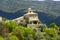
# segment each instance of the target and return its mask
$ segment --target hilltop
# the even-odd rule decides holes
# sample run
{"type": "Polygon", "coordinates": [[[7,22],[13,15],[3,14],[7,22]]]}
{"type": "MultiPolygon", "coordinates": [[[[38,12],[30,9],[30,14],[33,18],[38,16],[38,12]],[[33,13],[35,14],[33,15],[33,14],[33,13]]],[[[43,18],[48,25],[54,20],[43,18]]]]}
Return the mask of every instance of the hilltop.
{"type": "Polygon", "coordinates": [[[26,9],[30,7],[37,11],[42,12],[44,12],[51,15],[56,16],[60,16],[60,2],[56,2],[52,1],[48,2],[50,1],[40,1],[42,2],[38,1],[20,1],[22,0],[18,1],[20,0],[13,0],[15,1],[11,0],[7,1],[9,0],[5,1],[7,0],[3,1],[1,1],[0,4],[0,10],[7,12],[9,12],[13,13],[23,9],[26,9]]]}
{"type": "MultiPolygon", "coordinates": [[[[38,2],[38,1],[16,1],[14,2],[13,0],[7,1],[7,2],[5,2],[6,4],[2,5],[3,7],[2,8],[4,8],[3,10],[0,10],[0,16],[4,17],[3,17],[11,20],[11,19],[14,19],[17,18],[23,15],[23,14],[25,14],[27,8],[29,8],[30,7],[33,8],[33,10],[35,10],[35,12],[37,12],[38,13],[39,18],[43,23],[46,23],[48,26],[50,23],[53,23],[53,22],[56,23],[58,25],[60,24],[60,21],[59,20],[60,20],[60,2],[53,2],[52,0],[51,2],[46,2],[46,1],[43,1],[43,2],[38,2]],[[18,3],[18,2],[20,2],[18,3]],[[10,7],[8,8],[8,7],[10,7]],[[11,2],[12,2],[12,3],[11,2]],[[5,7],[5,8],[4,8],[5,7]]],[[[3,1],[2,1],[3,2],[3,1]]],[[[0,8],[1,8],[1,7],[0,8]]]]}

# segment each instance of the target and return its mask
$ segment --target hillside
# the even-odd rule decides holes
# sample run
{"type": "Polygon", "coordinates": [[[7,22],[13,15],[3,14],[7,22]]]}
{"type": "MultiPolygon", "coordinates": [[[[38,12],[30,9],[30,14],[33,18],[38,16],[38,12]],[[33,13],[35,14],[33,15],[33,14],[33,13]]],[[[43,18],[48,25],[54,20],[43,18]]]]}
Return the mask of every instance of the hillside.
{"type": "MultiPolygon", "coordinates": [[[[41,22],[47,24],[49,26],[51,23],[55,23],[60,26],[60,20],[59,22],[60,18],[60,17],[58,17],[44,13],[45,12],[35,12],[38,13],[39,18],[41,22]]],[[[25,10],[21,10],[15,13],[9,13],[1,11],[0,12],[0,16],[2,16],[4,18],[10,19],[11,20],[19,17],[24,15],[26,13],[25,10]]]]}
{"type": "Polygon", "coordinates": [[[60,2],[56,2],[50,1],[51,2],[47,1],[40,1],[42,2],[38,1],[28,1],[16,0],[3,0],[1,1],[0,2],[0,10],[7,12],[12,12],[10,13],[14,12],[13,13],[23,9],[26,9],[30,7],[37,11],[42,12],[44,12],[51,15],[56,16],[60,16],[60,2]]]}
{"type": "Polygon", "coordinates": [[[49,2],[45,1],[41,2],[43,1],[39,2],[41,1],[37,2],[39,1],[24,1],[14,0],[16,1],[10,0],[9,1],[7,0],[3,1],[0,1],[0,16],[1,16],[8,19],[14,19],[23,15],[23,13],[24,15],[28,7],[29,8],[30,7],[38,13],[39,17],[39,18],[42,22],[47,24],[48,26],[50,23],[54,23],[53,22],[57,24],[58,26],[60,24],[60,20],[59,22],[60,18],[60,2],[54,2],[52,1],[50,2],[48,1],[49,2]]]}

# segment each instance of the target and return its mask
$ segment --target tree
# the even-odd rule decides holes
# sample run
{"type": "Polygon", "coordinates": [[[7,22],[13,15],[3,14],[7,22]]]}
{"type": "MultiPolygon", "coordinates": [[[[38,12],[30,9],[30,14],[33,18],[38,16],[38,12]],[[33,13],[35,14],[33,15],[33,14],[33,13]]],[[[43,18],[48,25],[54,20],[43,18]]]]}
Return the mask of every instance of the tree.
{"type": "Polygon", "coordinates": [[[9,40],[19,40],[15,35],[11,35],[6,39],[9,40]]]}
{"type": "Polygon", "coordinates": [[[4,40],[4,38],[0,36],[0,40],[4,40]]]}
{"type": "Polygon", "coordinates": [[[47,39],[50,40],[57,40],[58,33],[56,29],[50,28],[46,28],[45,27],[44,32],[46,32],[47,39]]]}
{"type": "Polygon", "coordinates": [[[14,35],[15,35],[21,40],[34,40],[35,38],[35,31],[31,28],[26,28],[22,26],[17,26],[12,33],[14,35]],[[17,36],[17,35],[18,35],[19,36],[17,36]]]}
{"type": "Polygon", "coordinates": [[[4,22],[4,25],[8,27],[10,31],[10,32],[14,30],[13,29],[17,26],[16,25],[15,21],[10,21],[8,20],[4,22]]]}
{"type": "Polygon", "coordinates": [[[58,32],[59,28],[55,23],[53,23],[49,25],[51,26],[50,27],[57,30],[58,32]]]}
{"type": "Polygon", "coordinates": [[[9,29],[5,26],[6,25],[0,24],[0,35],[4,37],[7,37],[9,33],[9,29]]]}

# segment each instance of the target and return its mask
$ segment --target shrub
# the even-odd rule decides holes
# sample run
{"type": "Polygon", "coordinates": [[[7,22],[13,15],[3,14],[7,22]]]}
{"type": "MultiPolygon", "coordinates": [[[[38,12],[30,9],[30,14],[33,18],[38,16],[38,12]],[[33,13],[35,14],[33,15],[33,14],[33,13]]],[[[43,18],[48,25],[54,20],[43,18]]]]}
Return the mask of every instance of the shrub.
{"type": "Polygon", "coordinates": [[[6,39],[9,40],[19,40],[15,35],[11,35],[6,39]]]}
{"type": "Polygon", "coordinates": [[[15,29],[12,34],[16,35],[17,37],[20,37],[21,40],[30,40],[33,39],[34,40],[35,39],[35,31],[32,29],[31,28],[26,28],[22,26],[19,26],[15,28],[15,29]],[[18,36],[17,35],[18,35],[18,36]]]}
{"type": "Polygon", "coordinates": [[[0,40],[4,40],[4,38],[0,36],[0,40]]]}
{"type": "Polygon", "coordinates": [[[8,27],[10,31],[10,32],[14,30],[13,29],[16,27],[16,23],[14,21],[10,21],[8,20],[4,22],[4,25],[8,27]]]}

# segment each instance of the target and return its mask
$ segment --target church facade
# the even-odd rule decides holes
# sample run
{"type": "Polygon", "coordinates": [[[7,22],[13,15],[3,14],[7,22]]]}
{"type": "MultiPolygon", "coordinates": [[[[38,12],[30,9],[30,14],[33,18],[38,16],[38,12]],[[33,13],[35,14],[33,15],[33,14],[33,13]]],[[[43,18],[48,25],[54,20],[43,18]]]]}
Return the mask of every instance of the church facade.
{"type": "Polygon", "coordinates": [[[28,8],[27,13],[20,17],[12,20],[15,21],[16,21],[17,25],[18,24],[22,22],[25,23],[27,27],[34,26],[34,27],[37,26],[43,26],[45,25],[41,24],[40,20],[39,22],[38,14],[34,12],[33,11],[31,8],[28,8]]]}

